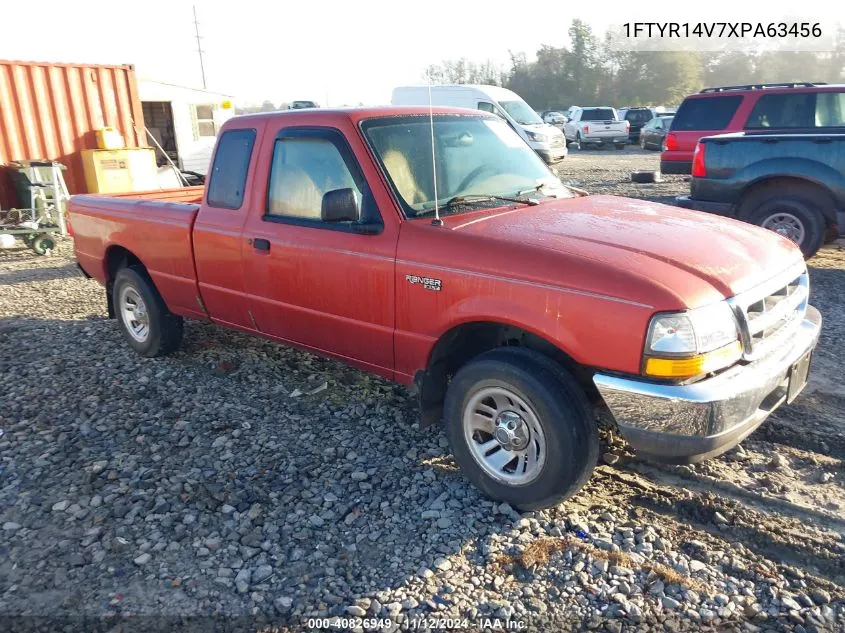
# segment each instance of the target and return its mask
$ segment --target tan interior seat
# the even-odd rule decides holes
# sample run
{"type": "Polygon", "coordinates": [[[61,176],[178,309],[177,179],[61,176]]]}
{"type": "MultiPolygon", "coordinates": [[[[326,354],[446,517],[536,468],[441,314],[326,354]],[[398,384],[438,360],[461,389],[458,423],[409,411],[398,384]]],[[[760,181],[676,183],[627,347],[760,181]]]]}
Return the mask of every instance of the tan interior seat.
{"type": "Polygon", "coordinates": [[[410,206],[426,201],[427,197],[419,187],[408,162],[404,154],[398,150],[394,149],[390,149],[385,152],[382,158],[384,165],[400,194],[410,206]]]}
{"type": "Polygon", "coordinates": [[[294,165],[285,164],[274,168],[271,182],[269,212],[271,214],[316,219],[321,219],[322,193],[307,173],[302,169],[294,165]]]}

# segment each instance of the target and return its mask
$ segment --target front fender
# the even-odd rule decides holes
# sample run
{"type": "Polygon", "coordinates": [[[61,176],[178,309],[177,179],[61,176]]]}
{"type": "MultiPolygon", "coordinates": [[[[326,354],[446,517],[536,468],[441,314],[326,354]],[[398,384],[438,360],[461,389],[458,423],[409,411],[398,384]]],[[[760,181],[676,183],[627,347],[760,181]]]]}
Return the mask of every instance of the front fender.
{"type": "Polygon", "coordinates": [[[495,323],[519,328],[550,343],[581,365],[628,373],[639,373],[644,337],[652,309],[645,305],[596,294],[513,280],[492,280],[479,277],[466,280],[459,284],[444,284],[442,291],[408,297],[406,287],[400,286],[397,293],[396,371],[409,377],[427,368],[433,350],[438,341],[459,326],[470,323],[495,323]]]}

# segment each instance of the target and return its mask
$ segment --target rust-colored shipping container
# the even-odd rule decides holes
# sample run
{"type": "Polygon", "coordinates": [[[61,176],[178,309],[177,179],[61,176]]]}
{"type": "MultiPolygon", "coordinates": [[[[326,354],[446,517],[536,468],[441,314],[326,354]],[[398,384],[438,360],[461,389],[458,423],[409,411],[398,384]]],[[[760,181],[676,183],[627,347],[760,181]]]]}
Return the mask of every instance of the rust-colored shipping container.
{"type": "MultiPolygon", "coordinates": [[[[96,130],[110,125],[123,135],[127,147],[147,147],[141,103],[139,98],[134,67],[130,65],[114,66],[10,61],[0,60],[0,165],[16,160],[31,159],[57,160],[67,166],[64,176],[70,193],[85,193],[86,187],[80,152],[84,149],[97,149],[96,130]]],[[[0,169],[0,207],[7,208],[16,205],[16,196],[5,169],[0,169]]]]}

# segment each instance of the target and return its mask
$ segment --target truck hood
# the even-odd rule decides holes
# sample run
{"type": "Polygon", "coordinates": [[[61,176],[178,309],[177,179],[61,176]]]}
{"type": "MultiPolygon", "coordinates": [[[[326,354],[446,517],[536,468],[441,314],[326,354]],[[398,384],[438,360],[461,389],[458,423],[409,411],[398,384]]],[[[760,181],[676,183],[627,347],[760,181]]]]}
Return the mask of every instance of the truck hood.
{"type": "MultiPolygon", "coordinates": [[[[738,221],[667,205],[614,196],[590,196],[552,200],[537,205],[497,211],[458,223],[463,218],[452,218],[449,223],[454,230],[473,233],[497,240],[517,243],[533,251],[544,250],[567,256],[572,266],[584,262],[586,275],[586,260],[603,263],[603,268],[623,272],[662,287],[690,308],[740,293],[772,277],[802,259],[801,251],[786,239],[771,231],[738,221]]],[[[579,278],[576,269],[567,276],[579,278]]]]}
{"type": "Polygon", "coordinates": [[[560,128],[550,124],[544,123],[540,124],[522,125],[523,129],[537,133],[545,134],[553,137],[556,136],[560,136],[563,134],[560,128]]]}

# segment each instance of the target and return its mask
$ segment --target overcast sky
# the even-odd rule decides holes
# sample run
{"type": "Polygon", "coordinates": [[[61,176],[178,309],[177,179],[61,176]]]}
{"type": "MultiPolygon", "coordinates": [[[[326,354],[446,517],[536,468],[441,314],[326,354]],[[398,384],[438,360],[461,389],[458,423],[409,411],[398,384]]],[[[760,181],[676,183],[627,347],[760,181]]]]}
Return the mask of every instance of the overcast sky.
{"type": "MultiPolygon", "coordinates": [[[[564,46],[568,41],[566,31],[573,16],[591,23],[598,33],[626,21],[776,21],[796,11],[794,0],[767,0],[765,13],[751,2],[738,10],[736,0],[714,0],[703,3],[643,3],[626,0],[604,0],[599,3],[579,2],[430,0],[424,3],[378,0],[289,0],[282,2],[247,0],[127,0],[123,2],[99,0],[40,0],[34,3],[6,0],[2,11],[4,26],[0,40],[0,58],[18,60],[134,64],[142,77],[201,87],[201,78],[194,34],[192,6],[196,4],[205,55],[208,88],[235,96],[239,102],[269,99],[276,103],[297,99],[310,99],[331,105],[343,103],[388,103],[393,86],[419,82],[425,66],[446,59],[464,57],[479,61],[488,59],[507,64],[509,49],[532,56],[540,45],[564,46]],[[57,25],[56,33],[48,30],[50,24],[57,25]]],[[[834,14],[838,2],[807,9],[801,20],[818,21],[834,14]]]]}

